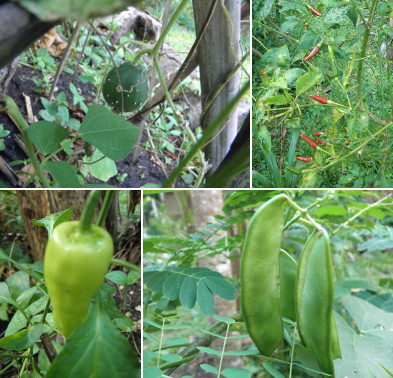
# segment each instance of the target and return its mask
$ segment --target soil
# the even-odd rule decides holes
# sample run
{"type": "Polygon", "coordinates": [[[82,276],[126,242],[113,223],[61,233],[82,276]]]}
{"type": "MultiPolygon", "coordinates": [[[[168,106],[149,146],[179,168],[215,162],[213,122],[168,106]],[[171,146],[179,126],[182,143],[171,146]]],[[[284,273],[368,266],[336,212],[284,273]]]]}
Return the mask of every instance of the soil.
{"type": "MultiPolygon", "coordinates": [[[[146,150],[139,148],[136,146],[126,158],[116,163],[119,175],[126,173],[128,174],[120,184],[115,176],[108,180],[107,184],[122,188],[139,188],[147,184],[162,184],[167,177],[164,171],[170,171],[178,163],[175,159],[169,167],[164,161],[164,157],[158,155],[146,150]]],[[[30,97],[33,114],[40,119],[38,112],[44,108],[41,102],[40,98],[47,95],[42,93],[42,88],[38,88],[33,79],[40,79],[43,74],[29,67],[23,66],[19,66],[8,87],[7,93],[17,104],[23,116],[27,119],[26,103],[23,94],[30,97]]],[[[6,147],[4,151],[0,152],[0,156],[9,164],[15,161],[22,161],[28,158],[16,142],[16,138],[20,134],[18,129],[10,118],[5,113],[0,113],[0,124],[4,124],[4,128],[12,133],[4,139],[6,147]]],[[[76,77],[74,83],[80,93],[85,99],[86,104],[92,104],[95,94],[95,88],[89,83],[83,83],[76,77]]],[[[69,88],[69,83],[72,79],[72,75],[64,73],[60,77],[58,84],[58,92],[62,91],[66,94],[68,103],[72,104],[73,96],[69,88]]],[[[0,174],[0,180],[8,187],[16,187],[20,185],[13,185],[1,171],[0,174]]],[[[92,177],[87,177],[86,183],[93,184],[102,184],[104,183],[92,177]]],[[[82,109],[76,105],[69,109],[75,113],[83,113],[82,109]]],[[[16,173],[23,168],[24,163],[17,165],[13,165],[12,168],[16,173]]],[[[142,139],[142,144],[146,141],[146,135],[142,139]]],[[[181,182],[177,186],[184,186],[181,182]]],[[[139,125],[133,119],[133,123],[139,125]]],[[[16,174],[14,179],[18,180],[16,174]]]]}

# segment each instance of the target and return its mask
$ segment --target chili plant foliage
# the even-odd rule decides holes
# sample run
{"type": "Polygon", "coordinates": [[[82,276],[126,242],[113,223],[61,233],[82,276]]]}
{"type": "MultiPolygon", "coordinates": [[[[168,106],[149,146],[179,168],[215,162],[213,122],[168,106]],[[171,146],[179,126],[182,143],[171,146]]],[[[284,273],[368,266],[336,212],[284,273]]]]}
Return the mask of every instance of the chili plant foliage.
{"type": "Polygon", "coordinates": [[[376,0],[369,2],[361,0],[349,2],[305,2],[297,0],[286,2],[264,1],[258,0],[253,2],[253,169],[254,187],[391,187],[393,180],[393,157],[391,153],[393,130],[392,116],[393,112],[392,66],[386,62],[393,55],[388,47],[393,35],[393,27],[389,25],[392,15],[393,3],[376,0]],[[323,143],[315,150],[299,141],[300,134],[311,135],[317,131],[324,131],[323,143]],[[295,157],[312,155],[312,164],[296,161],[295,157]],[[299,170],[296,174],[291,168],[299,170]]]}

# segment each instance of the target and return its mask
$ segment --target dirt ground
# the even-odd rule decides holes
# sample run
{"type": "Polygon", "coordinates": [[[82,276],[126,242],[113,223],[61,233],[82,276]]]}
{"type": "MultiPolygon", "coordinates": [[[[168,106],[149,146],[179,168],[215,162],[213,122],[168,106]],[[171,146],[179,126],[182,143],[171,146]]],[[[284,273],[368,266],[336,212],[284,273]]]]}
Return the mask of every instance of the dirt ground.
{"type": "MultiPolygon", "coordinates": [[[[162,184],[166,177],[164,170],[169,171],[178,163],[175,159],[170,167],[164,163],[164,158],[135,146],[128,157],[115,163],[120,175],[124,173],[128,174],[122,183],[118,182],[115,176],[106,183],[121,188],[138,188],[148,184],[162,184]],[[158,158],[161,162],[157,161],[158,158]]],[[[19,66],[8,88],[7,94],[12,97],[18,106],[23,116],[27,118],[26,104],[23,95],[24,94],[30,97],[33,114],[39,117],[38,112],[44,108],[41,102],[40,98],[43,94],[37,92],[37,87],[33,80],[34,77],[40,77],[41,73],[25,66],[19,66]]],[[[0,124],[4,124],[4,128],[12,133],[4,139],[6,147],[0,154],[9,165],[14,161],[26,160],[27,156],[15,141],[15,137],[20,133],[18,129],[10,118],[5,113],[0,113],[0,124]]],[[[83,83],[76,78],[74,84],[78,88],[79,92],[85,99],[86,104],[92,104],[95,94],[95,88],[89,83],[83,83]]],[[[73,96],[69,89],[69,83],[71,80],[72,76],[68,74],[62,74],[58,83],[58,93],[62,91],[66,94],[68,103],[72,104],[73,96]]],[[[9,187],[14,187],[6,177],[0,171],[0,180],[9,187]]],[[[104,183],[91,177],[87,177],[86,183],[92,184],[97,183],[104,183]]],[[[72,117],[72,112],[83,112],[78,105],[69,110],[72,117]]],[[[22,163],[18,165],[13,165],[12,168],[16,172],[24,167],[22,163]]],[[[145,141],[146,137],[142,137],[142,143],[145,141]]],[[[180,182],[178,186],[183,186],[180,182]]]]}

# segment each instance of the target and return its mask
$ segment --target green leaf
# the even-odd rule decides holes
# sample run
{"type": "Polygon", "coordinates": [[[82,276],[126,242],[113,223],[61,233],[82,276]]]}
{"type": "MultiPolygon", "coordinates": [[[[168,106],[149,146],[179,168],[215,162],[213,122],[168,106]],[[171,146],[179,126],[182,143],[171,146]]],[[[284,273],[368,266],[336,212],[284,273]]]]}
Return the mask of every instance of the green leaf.
{"type": "Polygon", "coordinates": [[[32,142],[36,145],[40,152],[44,154],[48,154],[53,152],[59,149],[59,144],[70,135],[70,132],[63,127],[58,124],[53,122],[44,121],[40,121],[30,125],[28,129],[28,135],[32,142]]]}
{"type": "Polygon", "coordinates": [[[74,331],[68,339],[62,351],[57,355],[46,376],[48,378],[56,377],[69,378],[93,376],[97,377],[137,378],[139,375],[138,363],[127,340],[113,324],[108,316],[99,306],[98,301],[83,324],[74,331]]]}
{"type": "Polygon", "coordinates": [[[261,143],[262,147],[266,153],[267,154],[269,154],[271,150],[272,145],[270,132],[269,131],[266,126],[262,126],[258,132],[257,133],[257,138],[260,143],[261,143]]]}
{"type": "Polygon", "coordinates": [[[272,96],[267,98],[264,100],[264,104],[268,104],[279,105],[284,105],[289,103],[289,102],[285,95],[275,95],[277,96],[272,96]]]}
{"type": "Polygon", "coordinates": [[[56,182],[58,187],[65,188],[80,188],[81,186],[75,167],[64,161],[47,161],[42,168],[48,171],[56,182]]]}
{"type": "Polygon", "coordinates": [[[30,277],[26,272],[20,271],[10,275],[6,280],[6,282],[11,291],[11,294],[13,298],[17,298],[21,293],[29,289],[30,287],[30,277]]]}
{"type": "Polygon", "coordinates": [[[215,294],[226,300],[231,300],[235,299],[235,295],[236,293],[234,285],[223,278],[213,277],[205,277],[204,281],[209,289],[215,294]]]}
{"type": "Polygon", "coordinates": [[[233,319],[228,317],[223,317],[218,315],[214,315],[214,318],[219,321],[229,324],[235,323],[237,322],[233,319]]]}
{"type": "Polygon", "coordinates": [[[389,370],[393,370],[392,350],[393,338],[391,329],[393,328],[393,314],[385,311],[361,299],[351,296],[347,296],[342,299],[343,304],[350,317],[357,326],[359,332],[346,323],[340,316],[335,316],[337,325],[339,338],[342,351],[342,359],[335,360],[335,372],[337,377],[352,376],[354,371],[363,372],[368,372],[371,377],[371,373],[376,377],[386,377],[386,370],[380,366],[382,365],[389,370]]]}
{"type": "MultiPolygon", "coordinates": [[[[20,310],[17,310],[8,325],[4,336],[8,336],[16,334],[19,331],[27,326],[27,320],[20,310]]],[[[41,297],[26,308],[24,311],[27,316],[33,316],[41,312],[45,309],[48,298],[48,295],[44,295],[41,297]]],[[[45,319],[48,320],[48,317],[45,319]]]]}
{"type": "Polygon", "coordinates": [[[222,371],[222,375],[227,378],[249,378],[252,376],[252,372],[250,370],[241,368],[227,368],[222,371]]]}
{"type": "Polygon", "coordinates": [[[292,68],[285,72],[284,76],[287,81],[288,87],[293,88],[295,87],[298,82],[300,77],[306,72],[304,69],[300,68],[292,68]]]}
{"type": "Polygon", "coordinates": [[[165,281],[169,276],[172,273],[165,271],[161,272],[157,272],[150,277],[146,282],[146,285],[148,289],[155,292],[159,292],[163,290],[163,285],[165,281]]]}
{"type": "Polygon", "coordinates": [[[136,142],[139,134],[139,128],[111,111],[103,106],[94,104],[90,107],[84,120],[79,129],[79,136],[96,147],[106,156],[116,161],[123,159],[128,155],[136,142]]]}
{"type": "Polygon", "coordinates": [[[205,353],[210,354],[216,355],[220,355],[223,353],[220,351],[218,351],[214,349],[207,347],[195,347],[199,350],[205,353]]]}
{"type": "Polygon", "coordinates": [[[192,277],[187,277],[184,281],[182,286],[180,290],[180,294],[179,298],[182,305],[183,306],[190,309],[194,307],[196,301],[197,285],[195,279],[191,278],[192,277]]]}
{"type": "Polygon", "coordinates": [[[197,294],[198,304],[201,309],[201,310],[205,315],[210,316],[214,315],[214,312],[215,306],[213,294],[207,286],[204,280],[200,280],[198,286],[197,290],[197,294]]]}
{"type": "Polygon", "coordinates": [[[172,275],[168,277],[164,283],[163,288],[164,295],[170,300],[174,300],[178,298],[180,293],[180,289],[182,285],[185,278],[185,276],[178,274],[172,274],[172,275]]]}
{"type": "Polygon", "coordinates": [[[15,304],[14,300],[11,297],[8,286],[5,282],[0,282],[0,303],[4,303],[15,304]]]}
{"type": "Polygon", "coordinates": [[[1,338],[0,341],[0,348],[17,351],[21,351],[31,347],[40,337],[43,332],[43,327],[39,324],[33,326],[19,332],[13,335],[1,338]]]}
{"type": "Polygon", "coordinates": [[[129,5],[136,4],[140,1],[132,0],[64,0],[19,0],[18,2],[24,7],[40,19],[46,21],[52,21],[64,18],[82,19],[86,20],[90,18],[111,14],[123,9],[129,5]]]}
{"type": "Polygon", "coordinates": [[[211,365],[207,364],[201,364],[200,367],[204,370],[211,373],[216,374],[218,373],[218,369],[211,365]]]}
{"type": "Polygon", "coordinates": [[[146,378],[158,378],[162,377],[163,373],[160,369],[152,367],[150,367],[143,370],[143,377],[146,378]]]}
{"type": "Polygon", "coordinates": [[[163,345],[165,345],[169,346],[169,345],[173,346],[186,344],[188,343],[188,339],[187,338],[183,338],[179,337],[180,338],[171,338],[163,341],[163,345]]]}
{"type": "Polygon", "coordinates": [[[167,362],[177,362],[181,360],[182,360],[182,356],[178,354],[166,354],[161,356],[162,359],[167,362]]]}
{"type": "Polygon", "coordinates": [[[265,363],[262,364],[269,373],[275,378],[285,378],[284,375],[283,375],[270,364],[265,362],[265,363]]]}
{"type": "Polygon", "coordinates": [[[126,285],[127,280],[127,276],[123,271],[117,270],[116,271],[112,271],[106,274],[105,278],[119,285],[126,285]]]}
{"type": "Polygon", "coordinates": [[[301,76],[297,84],[296,89],[296,98],[313,86],[317,83],[319,83],[322,79],[322,74],[318,72],[312,72],[305,75],[301,76]]]}
{"type": "Polygon", "coordinates": [[[52,232],[55,227],[62,223],[70,220],[73,214],[73,210],[74,206],[71,206],[71,207],[63,211],[51,214],[39,220],[31,220],[32,224],[39,226],[46,227],[46,228],[48,232],[48,236],[50,236],[52,232]]]}
{"type": "Polygon", "coordinates": [[[263,10],[263,14],[265,18],[266,17],[270,14],[272,6],[273,6],[276,0],[265,0],[263,4],[264,4],[263,10]]]}
{"type": "Polygon", "coordinates": [[[100,180],[105,182],[109,180],[113,176],[117,175],[118,171],[115,162],[111,159],[107,157],[100,151],[96,149],[91,157],[85,156],[84,155],[83,162],[88,164],[85,164],[81,170],[81,172],[86,176],[88,172],[94,177],[100,180]]]}
{"type": "Polygon", "coordinates": [[[141,276],[141,272],[135,271],[136,270],[131,270],[127,275],[127,285],[131,285],[138,281],[139,280],[141,276]]]}

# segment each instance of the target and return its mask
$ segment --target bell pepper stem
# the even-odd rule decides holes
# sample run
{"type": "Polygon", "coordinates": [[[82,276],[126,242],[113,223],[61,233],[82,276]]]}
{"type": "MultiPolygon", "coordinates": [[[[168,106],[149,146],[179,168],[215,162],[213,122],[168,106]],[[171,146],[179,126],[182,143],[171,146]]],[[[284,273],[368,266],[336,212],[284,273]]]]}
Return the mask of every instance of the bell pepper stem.
{"type": "Polygon", "coordinates": [[[101,192],[98,190],[93,190],[95,191],[91,191],[87,199],[84,209],[83,209],[79,223],[79,227],[82,232],[86,232],[90,230],[98,201],[100,197],[101,192]]]}

